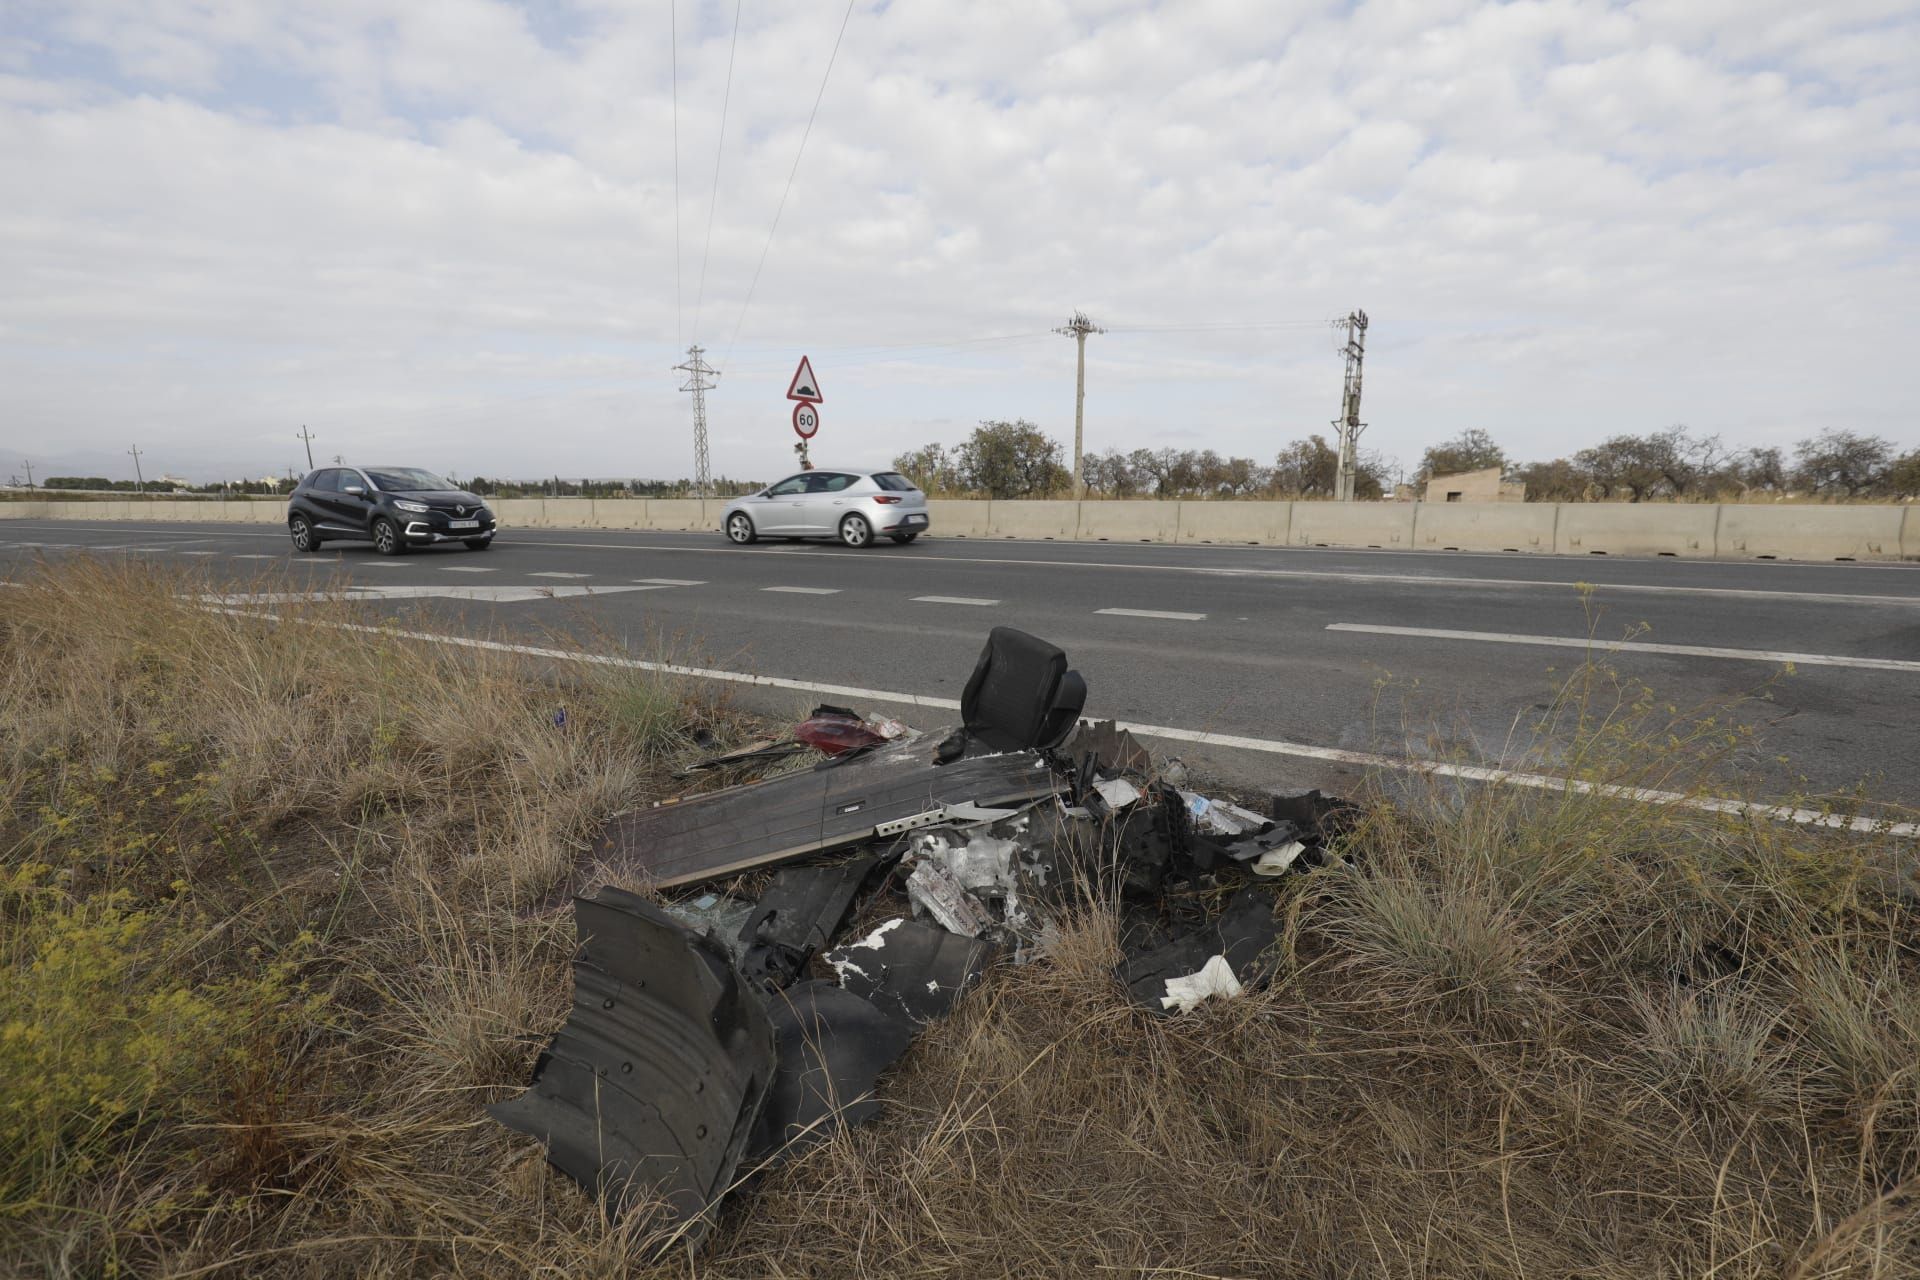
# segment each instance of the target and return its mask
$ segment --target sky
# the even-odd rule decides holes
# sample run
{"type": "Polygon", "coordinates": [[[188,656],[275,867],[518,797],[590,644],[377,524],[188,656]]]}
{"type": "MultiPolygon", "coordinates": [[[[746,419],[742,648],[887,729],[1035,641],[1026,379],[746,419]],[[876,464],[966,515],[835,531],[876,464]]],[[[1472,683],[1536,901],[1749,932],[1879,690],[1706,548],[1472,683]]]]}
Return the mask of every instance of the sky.
{"type": "Polygon", "coordinates": [[[1075,343],[1055,332],[1078,307],[1108,331],[1087,339],[1087,449],[1208,448],[1269,461],[1285,442],[1328,429],[1341,400],[1338,316],[1368,312],[1362,444],[1414,468],[1425,446],[1478,426],[1521,461],[1561,456],[1613,434],[1685,425],[1738,446],[1785,445],[1833,426],[1920,444],[1920,5],[1913,0],[1517,0],[1074,0],[532,0],[0,0],[0,474],[134,474],[213,478],[304,470],[303,426],[317,459],[420,465],[464,475],[682,478],[692,473],[692,404],[673,368],[696,341],[722,373],[707,400],[714,474],[769,480],[793,467],[788,377],[810,354],[824,394],[815,460],[873,466],[927,441],[958,442],[980,419],[1028,418],[1071,447],[1075,343]]]}

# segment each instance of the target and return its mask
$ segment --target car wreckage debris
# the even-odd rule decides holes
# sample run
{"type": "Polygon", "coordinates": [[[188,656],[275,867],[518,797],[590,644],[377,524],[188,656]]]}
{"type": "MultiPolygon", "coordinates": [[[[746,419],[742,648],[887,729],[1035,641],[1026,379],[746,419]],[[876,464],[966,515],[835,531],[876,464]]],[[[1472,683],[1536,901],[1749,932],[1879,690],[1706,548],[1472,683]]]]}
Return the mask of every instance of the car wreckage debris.
{"type": "Polygon", "coordinates": [[[1045,953],[1066,914],[1092,906],[1119,912],[1123,955],[1114,975],[1133,1002],[1169,1016],[1261,986],[1271,973],[1280,876],[1337,857],[1327,847],[1351,826],[1358,808],[1314,790],[1273,794],[1268,815],[1194,789],[1176,760],[1162,765],[1115,723],[1078,723],[1086,685],[1055,646],[1009,628],[994,628],[963,696],[961,729],[928,737],[843,708],[816,707],[807,743],[762,743],[705,764],[772,764],[791,748],[840,752],[807,769],[616,817],[594,848],[601,867],[661,889],[707,884],[775,867],[756,897],[737,880],[662,906],[617,888],[574,899],[579,938],[572,1014],[539,1057],[526,1093],[488,1108],[504,1125],[543,1140],[552,1163],[619,1212],[646,1211],[667,1239],[698,1240],[725,1192],[758,1169],[878,1113],[877,1082],[926,1024],[945,1015],[1000,956],[1024,964],[1045,953]]]}

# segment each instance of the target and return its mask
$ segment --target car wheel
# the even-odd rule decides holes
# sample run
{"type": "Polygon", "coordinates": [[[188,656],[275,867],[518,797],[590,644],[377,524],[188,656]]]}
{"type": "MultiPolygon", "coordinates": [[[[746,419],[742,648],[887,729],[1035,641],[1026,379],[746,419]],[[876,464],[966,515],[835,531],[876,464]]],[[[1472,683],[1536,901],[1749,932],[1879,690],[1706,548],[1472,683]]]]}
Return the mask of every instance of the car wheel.
{"type": "Polygon", "coordinates": [[[466,539],[464,544],[470,551],[485,551],[491,546],[492,538],[478,538],[466,539]]]}
{"type": "Polygon", "coordinates": [[[737,545],[747,545],[757,541],[757,532],[750,517],[743,512],[735,512],[726,519],[725,532],[729,540],[737,545]]]}
{"type": "Polygon", "coordinates": [[[406,549],[404,540],[399,530],[392,521],[383,517],[375,520],[371,530],[376,551],[382,555],[393,556],[403,554],[406,549]]]}
{"type": "Polygon", "coordinates": [[[873,536],[871,527],[865,518],[856,514],[849,514],[839,525],[839,535],[842,542],[849,547],[860,548],[870,544],[873,536]]]}
{"type": "Polygon", "coordinates": [[[918,532],[897,533],[889,535],[893,542],[900,545],[905,545],[910,543],[918,537],[918,532]]]}
{"type": "Polygon", "coordinates": [[[322,542],[304,515],[296,514],[289,519],[289,531],[295,550],[302,552],[314,552],[320,549],[322,542]]]}

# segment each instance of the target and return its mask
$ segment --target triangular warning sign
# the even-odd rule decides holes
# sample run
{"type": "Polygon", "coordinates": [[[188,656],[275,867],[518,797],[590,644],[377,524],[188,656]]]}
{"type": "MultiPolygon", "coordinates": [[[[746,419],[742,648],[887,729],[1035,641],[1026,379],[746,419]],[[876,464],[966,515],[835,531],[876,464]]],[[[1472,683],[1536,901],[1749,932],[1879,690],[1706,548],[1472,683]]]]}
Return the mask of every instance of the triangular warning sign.
{"type": "Polygon", "coordinates": [[[795,373],[787,394],[787,399],[818,404],[825,400],[818,389],[819,384],[814,374],[808,357],[803,356],[795,373]]]}

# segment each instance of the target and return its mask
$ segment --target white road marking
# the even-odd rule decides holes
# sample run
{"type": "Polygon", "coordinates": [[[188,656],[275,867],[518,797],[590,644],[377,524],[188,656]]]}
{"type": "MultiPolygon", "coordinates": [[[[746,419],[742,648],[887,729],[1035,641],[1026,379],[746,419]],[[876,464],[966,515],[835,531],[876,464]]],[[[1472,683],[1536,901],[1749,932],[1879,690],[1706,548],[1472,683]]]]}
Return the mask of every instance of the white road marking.
{"type": "MultiPolygon", "coordinates": [[[[1721,799],[1489,767],[1392,757],[1357,751],[1163,726],[1120,724],[1136,735],[1370,768],[1550,791],[1565,791],[1722,814],[1911,838],[1920,837],[1920,822],[1892,822],[1756,802],[1721,799]]],[[[957,711],[961,705],[954,699],[782,678],[525,645],[446,634],[315,619],[315,625],[457,647],[500,652],[860,700],[957,711]]],[[[247,613],[271,621],[282,620],[275,614],[247,613]]]]}
{"type": "Polygon", "coordinates": [[[706,580],[694,580],[663,578],[648,578],[633,581],[641,584],[657,586],[684,587],[706,585],[706,580]]]}
{"type": "Polygon", "coordinates": [[[445,599],[494,603],[513,603],[537,600],[563,599],[647,590],[643,587],[620,586],[597,588],[586,586],[519,586],[371,585],[305,592],[282,592],[214,594],[201,597],[209,602],[226,605],[273,604],[315,601],[392,601],[417,598],[445,599]]]}
{"type": "MultiPolygon", "coordinates": [[[[963,564],[1169,573],[1276,580],[1331,581],[1430,587],[1574,591],[1588,586],[1602,594],[1613,592],[1792,601],[1822,604],[1845,604],[1920,607],[1920,595],[1904,596],[1600,582],[1577,580],[1504,579],[1413,574],[1245,568],[944,555],[903,557],[878,554],[860,558],[862,564],[912,568],[924,574],[929,565],[963,564]]],[[[609,544],[536,541],[526,545],[574,549],[639,550],[697,554],[738,554],[737,547],[648,544],[609,544]]],[[[841,556],[840,552],[824,548],[796,546],[769,550],[812,556],[841,556]]],[[[1694,564],[1721,566],[1754,562],[1659,560],[1659,565],[1694,564]]],[[[1783,567],[1830,569],[1834,566],[1766,562],[1768,573],[1783,567]]],[[[1319,555],[1318,549],[1260,548],[1242,550],[1319,555]]],[[[1846,569],[1894,572],[1899,568],[1848,563],[1846,569]]],[[[1409,550],[1379,552],[1383,555],[1442,555],[1409,550]]],[[[1564,563],[1573,557],[1540,555],[1538,560],[1564,563]]],[[[1641,560],[1621,560],[1612,563],[1639,566],[1641,560]]],[[[1360,549],[1334,548],[1341,554],[1360,549]]]]}
{"type": "Polygon", "coordinates": [[[910,598],[915,602],[972,606],[992,606],[997,605],[1001,602],[996,599],[973,598],[942,596],[921,596],[910,598]]]}
{"type": "Polygon", "coordinates": [[[531,572],[526,576],[547,578],[570,579],[578,579],[590,577],[588,573],[554,571],[531,572]]]}
{"type": "Polygon", "coordinates": [[[246,553],[242,554],[233,554],[230,558],[238,559],[259,560],[270,560],[282,558],[275,555],[262,553],[246,553]]]}
{"type": "Polygon", "coordinates": [[[221,553],[203,550],[183,550],[176,553],[185,556],[203,557],[214,556],[221,553]]]}
{"type": "Polygon", "coordinates": [[[764,592],[822,595],[839,593],[839,589],[793,586],[774,586],[761,588],[764,592]]]}
{"type": "Polygon", "coordinates": [[[404,563],[397,559],[369,559],[355,562],[357,566],[364,567],[401,568],[408,567],[404,563]]]}
{"type": "Polygon", "coordinates": [[[1491,643],[1572,648],[1611,652],[1620,651],[1674,656],[1691,656],[1756,661],[1778,664],[1813,665],[1920,673],[1920,661],[1719,647],[1627,641],[1615,641],[1508,633],[1479,632],[1348,623],[1329,624],[1326,629],[1332,631],[1491,643]]]}
{"type": "Polygon", "coordinates": [[[1096,614],[1170,620],[1196,621],[1205,620],[1207,615],[1203,613],[1168,611],[1142,610],[1123,608],[1108,608],[1095,610],[1096,614]]]}
{"type": "Polygon", "coordinates": [[[476,573],[482,573],[495,572],[493,568],[481,566],[447,565],[440,567],[449,572],[476,573]]]}

